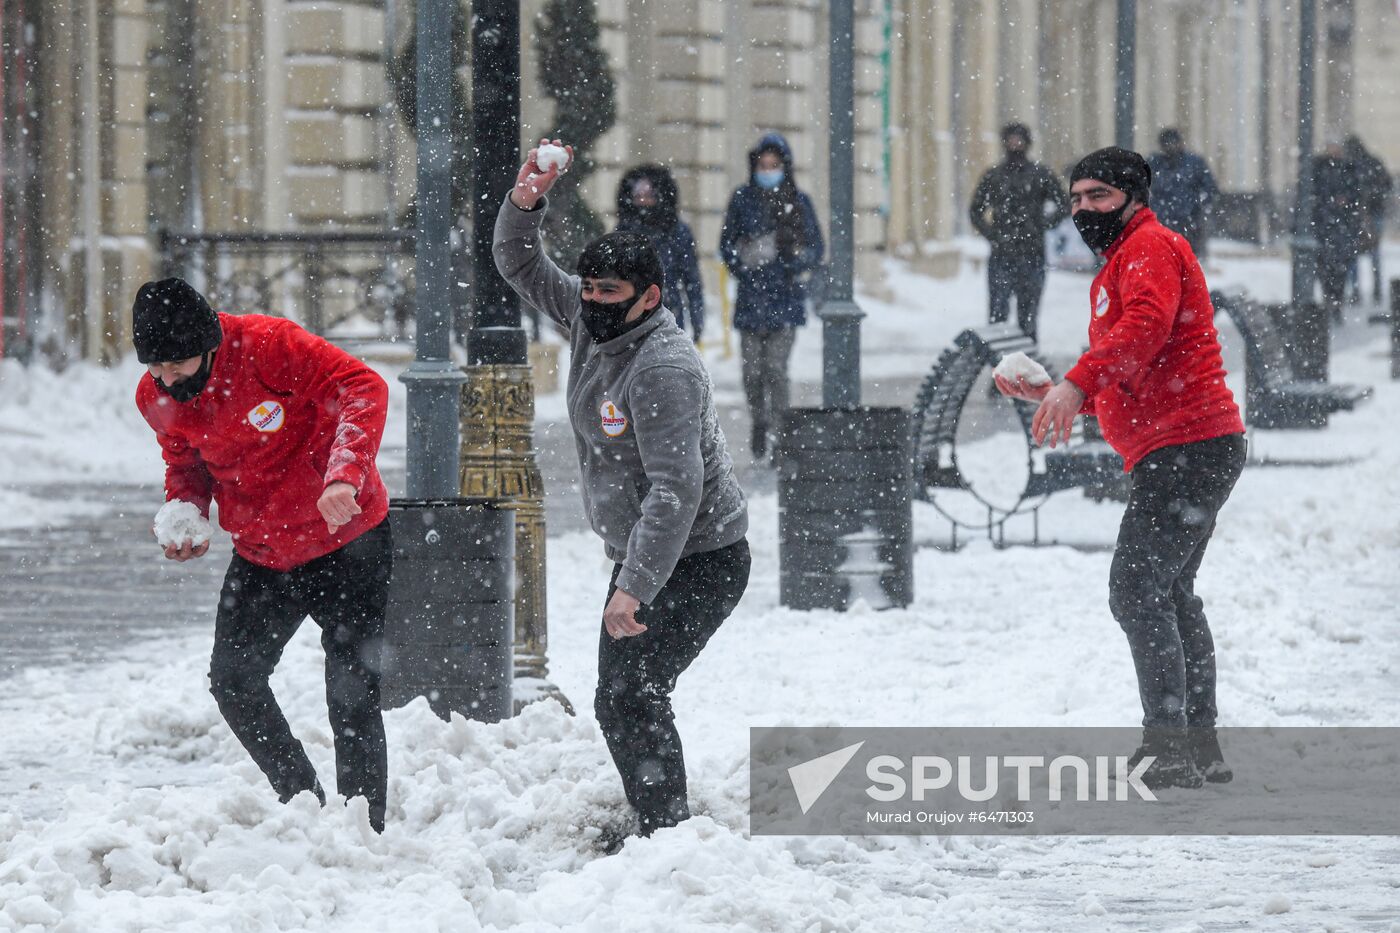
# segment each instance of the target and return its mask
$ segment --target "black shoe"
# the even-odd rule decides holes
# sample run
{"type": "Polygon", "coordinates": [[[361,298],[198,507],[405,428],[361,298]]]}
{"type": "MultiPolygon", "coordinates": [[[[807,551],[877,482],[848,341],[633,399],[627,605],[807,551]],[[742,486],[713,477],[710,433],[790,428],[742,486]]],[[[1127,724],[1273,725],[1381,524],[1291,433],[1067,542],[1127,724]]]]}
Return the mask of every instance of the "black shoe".
{"type": "Polygon", "coordinates": [[[593,844],[595,850],[604,856],[614,855],[622,850],[627,840],[633,833],[617,827],[605,827],[593,844]]]}
{"type": "Polygon", "coordinates": [[[766,426],[756,424],[752,427],[751,436],[751,452],[755,461],[760,461],[768,454],[768,438],[766,426]]]}
{"type": "Polygon", "coordinates": [[[1225,762],[1214,727],[1188,728],[1188,739],[1193,761],[1207,783],[1228,783],[1233,779],[1233,772],[1225,762]]]}
{"type": "Polygon", "coordinates": [[[1150,756],[1154,759],[1143,773],[1140,779],[1143,785],[1154,790],[1173,787],[1198,788],[1204,784],[1204,777],[1186,748],[1184,729],[1144,729],[1142,743],[1128,761],[1129,768],[1133,769],[1145,758],[1150,756]]]}

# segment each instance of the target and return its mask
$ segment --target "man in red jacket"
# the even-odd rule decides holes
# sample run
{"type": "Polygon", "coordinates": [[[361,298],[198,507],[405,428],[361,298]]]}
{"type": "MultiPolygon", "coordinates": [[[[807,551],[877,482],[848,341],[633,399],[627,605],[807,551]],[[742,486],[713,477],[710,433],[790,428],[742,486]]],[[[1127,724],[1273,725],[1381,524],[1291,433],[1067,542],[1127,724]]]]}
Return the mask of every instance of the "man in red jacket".
{"type": "MultiPolygon", "coordinates": [[[[379,692],[379,662],[392,557],[387,493],[374,464],[386,418],[387,386],[363,363],[289,321],[258,315],[216,314],[196,290],[177,278],[142,285],[133,307],[133,343],[150,373],[137,387],[136,404],[157,435],[166,464],[166,500],[191,502],[207,517],[211,500],[218,503],[220,525],[232,535],[234,551],[218,606],[210,675],[211,690],[227,723],[284,802],[304,790],[326,799],[305,749],[293,736],[268,681],[288,641],[308,614],[321,626],[329,714],[334,738],[338,790],[344,797],[366,796],[372,826],[383,831],[387,793],[387,758],[379,692]]],[[[209,545],[186,540],[166,546],[166,557],[181,561],[202,556],[209,545]]]]}
{"type": "Polygon", "coordinates": [[[997,378],[1002,393],[1040,403],[1031,426],[1036,442],[1065,443],[1077,413],[1097,415],[1104,438],[1123,456],[1132,477],[1131,495],[1121,524],[1110,576],[1110,609],[1129,639],[1144,712],[1144,741],[1132,763],[1155,756],[1142,780],[1150,786],[1200,786],[1203,779],[1221,783],[1231,779],[1215,737],[1215,650],[1201,600],[1194,594],[1194,581],[1219,513],[1243,469],[1246,449],[1240,412],[1226,383],[1213,308],[1201,268],[1184,237],[1160,224],[1148,206],[1152,171],[1140,154],[1112,146],[1086,156],[1071,173],[1071,215],[1086,243],[1106,260],[1091,286],[1090,348],[1057,386],[1034,387],[997,378]]]}

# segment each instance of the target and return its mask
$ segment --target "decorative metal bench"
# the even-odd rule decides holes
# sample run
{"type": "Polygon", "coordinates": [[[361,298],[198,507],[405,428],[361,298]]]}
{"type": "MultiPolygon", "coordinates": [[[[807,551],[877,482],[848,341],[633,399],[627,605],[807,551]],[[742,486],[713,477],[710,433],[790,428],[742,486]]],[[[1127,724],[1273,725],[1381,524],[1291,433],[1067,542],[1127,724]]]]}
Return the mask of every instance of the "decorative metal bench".
{"type": "Polygon", "coordinates": [[[933,504],[952,525],[955,546],[958,527],[985,531],[999,543],[1004,543],[1004,523],[1014,515],[1029,512],[1034,520],[1034,542],[1039,543],[1038,511],[1052,492],[1085,487],[1102,499],[1123,482],[1123,460],[1102,439],[1086,439],[1085,432],[1060,449],[1038,449],[1030,438],[1034,404],[997,398],[998,403],[1010,406],[1020,427],[1019,440],[1001,445],[982,461],[988,469],[977,471],[967,469],[968,448],[979,443],[964,441],[961,457],[958,437],[968,399],[984,374],[988,375],[1006,354],[1021,351],[1044,365],[1033,340],[1010,324],[965,330],[941,356],[920,388],[912,413],[911,444],[914,461],[915,497],[933,504]],[[971,497],[986,513],[973,520],[967,511],[956,512],[946,500],[953,490],[971,497]]]}
{"type": "Polygon", "coordinates": [[[1250,299],[1242,293],[1216,291],[1210,294],[1216,311],[1227,314],[1243,339],[1246,359],[1246,420],[1251,427],[1263,429],[1325,428],[1330,413],[1349,411],[1373,394],[1370,386],[1334,383],[1302,377],[1299,353],[1282,331],[1291,309],[1285,305],[1265,305],[1250,299]]]}

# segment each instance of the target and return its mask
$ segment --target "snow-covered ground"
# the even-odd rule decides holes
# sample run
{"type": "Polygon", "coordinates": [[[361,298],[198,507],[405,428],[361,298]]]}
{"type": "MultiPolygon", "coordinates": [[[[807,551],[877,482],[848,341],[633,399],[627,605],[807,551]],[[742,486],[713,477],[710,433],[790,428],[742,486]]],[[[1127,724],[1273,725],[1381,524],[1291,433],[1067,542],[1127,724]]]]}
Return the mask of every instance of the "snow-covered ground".
{"type": "MultiPolygon", "coordinates": [[[[0,931],[465,931],[1400,930],[1400,843],[1386,838],[1062,837],[747,838],[748,727],[760,725],[1132,725],[1139,713],[1128,649],[1105,605],[1109,552],[1061,547],[995,549],[980,539],[956,553],[923,548],[915,559],[917,601],[907,610],[797,613],[777,605],[776,501],[761,495],[752,502],[753,581],[741,606],[681,682],[674,701],[687,749],[695,819],[601,858],[591,844],[599,829],[626,821],[621,789],[590,713],[600,610],[609,567],[589,534],[550,539],[550,660],[553,677],[581,715],[541,702],[505,724],[440,723],[422,701],[388,715],[392,777],[388,832],[374,837],[360,806],[319,808],[308,796],[283,808],[222,722],[204,684],[212,621],[196,634],[139,644],[103,665],[26,671],[0,697],[0,768],[64,777],[13,791],[0,821],[0,931]]],[[[1272,457],[1356,456],[1359,461],[1328,469],[1251,467],[1225,509],[1199,581],[1216,634],[1223,725],[1393,725],[1398,723],[1400,500],[1400,387],[1390,384],[1380,328],[1333,359],[1336,377],[1376,385],[1376,399],[1319,434],[1281,432],[1253,440],[1272,457]]],[[[13,525],[89,520],[101,503],[77,502],[59,512],[31,486],[58,481],[85,484],[99,498],[103,479],[158,483],[160,460],[129,399],[139,368],[26,373],[0,363],[0,514],[13,525]]],[[[950,282],[921,279],[891,265],[894,302],[866,301],[866,376],[920,375],[954,333],[984,317],[981,277],[972,271],[950,282]]],[[[333,774],[316,629],[307,625],[290,646],[273,685],[324,779],[333,774]]],[[[1046,294],[1042,342],[1052,354],[1073,355],[1083,341],[1088,278],[1055,272],[1046,294]]],[[[1051,500],[1042,516],[1041,535],[1109,546],[1121,508],[1066,493],[1051,500]]],[[[1281,298],[1288,284],[1283,260],[1225,260],[1211,284],[1242,283],[1264,298],[1281,298]]],[[[793,367],[799,379],[820,372],[819,329],[802,335],[793,367]]],[[[737,393],[737,361],[708,351],[721,390],[737,393]]],[[[941,519],[920,505],[919,528],[935,532],[941,519]]],[[[1240,791],[1247,777],[1199,793],[1240,791]]],[[[397,435],[402,438],[402,392],[395,391],[397,435]]]]}

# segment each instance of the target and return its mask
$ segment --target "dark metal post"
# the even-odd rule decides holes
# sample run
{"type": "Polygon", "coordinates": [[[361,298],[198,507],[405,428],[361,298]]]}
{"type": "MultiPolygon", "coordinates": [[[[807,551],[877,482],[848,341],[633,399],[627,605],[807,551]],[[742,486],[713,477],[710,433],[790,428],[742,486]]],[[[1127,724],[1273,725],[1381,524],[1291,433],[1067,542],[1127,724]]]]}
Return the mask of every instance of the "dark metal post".
{"type": "Polygon", "coordinates": [[[519,0],[477,0],[472,6],[472,118],[473,122],[472,191],[473,217],[474,325],[467,345],[471,365],[505,364],[520,365],[527,363],[527,340],[521,322],[518,298],[498,274],[491,251],[496,214],[514,179],[514,170],[520,163],[520,43],[519,0]]]}
{"type": "Polygon", "coordinates": [[[830,7],[830,189],[829,193],[831,253],[829,295],[819,314],[823,322],[823,405],[828,408],[854,408],[860,403],[860,322],[864,315],[854,300],[854,154],[855,132],[854,93],[854,13],[852,0],[832,0],[830,7]]]}
{"type": "Polygon", "coordinates": [[[451,301],[451,258],[450,254],[452,141],[451,136],[451,59],[453,0],[419,0],[417,12],[417,178],[416,297],[417,349],[415,361],[400,377],[408,389],[407,495],[413,499],[455,498],[458,494],[459,419],[460,387],[465,377],[450,359],[451,301]]]}
{"type": "Polygon", "coordinates": [[[1135,77],[1136,0],[1117,0],[1116,85],[1115,118],[1115,144],[1126,149],[1134,149],[1135,107],[1135,77]]]}
{"type": "Polygon", "coordinates": [[[1295,308],[1312,300],[1317,272],[1317,242],[1314,235],[1313,214],[1313,180],[1312,175],[1316,23],[1316,0],[1299,0],[1299,76],[1298,80],[1297,175],[1292,257],[1292,298],[1295,308]]]}

